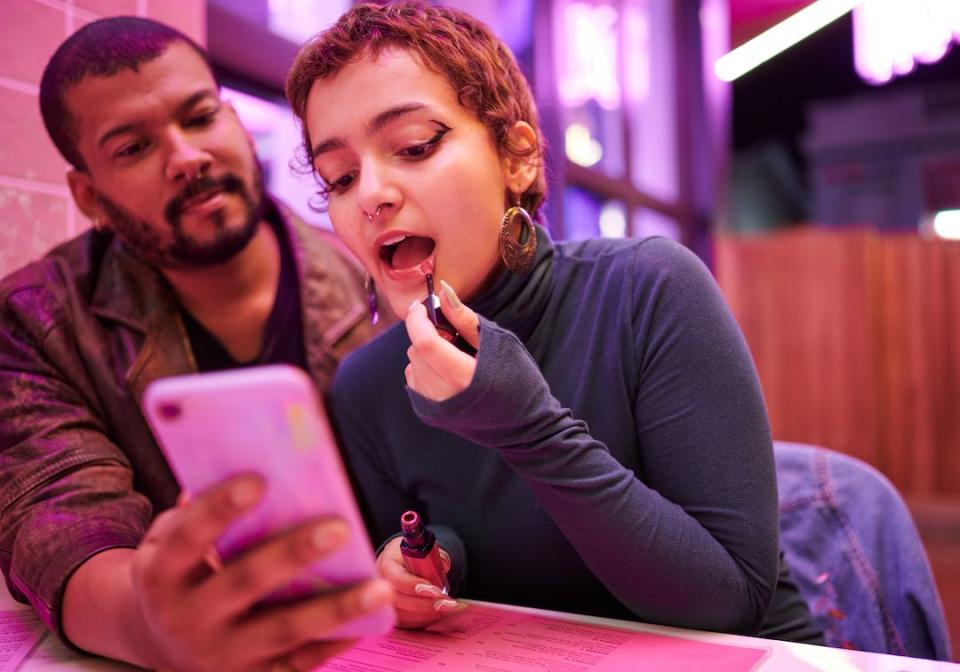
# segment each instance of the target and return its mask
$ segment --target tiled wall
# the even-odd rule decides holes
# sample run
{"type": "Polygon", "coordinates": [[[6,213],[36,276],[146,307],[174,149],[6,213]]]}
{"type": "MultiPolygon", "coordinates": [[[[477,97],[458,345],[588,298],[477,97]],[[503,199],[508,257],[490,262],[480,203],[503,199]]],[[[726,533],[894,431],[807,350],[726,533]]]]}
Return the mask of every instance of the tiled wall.
{"type": "Polygon", "coordinates": [[[39,112],[38,97],[39,82],[45,64],[60,43],[77,28],[96,18],[124,14],[150,17],[174,26],[202,44],[205,40],[205,0],[0,0],[0,277],[41,256],[50,247],[84,230],[89,224],[73,204],[65,179],[67,165],[46,135],[39,112]]]}

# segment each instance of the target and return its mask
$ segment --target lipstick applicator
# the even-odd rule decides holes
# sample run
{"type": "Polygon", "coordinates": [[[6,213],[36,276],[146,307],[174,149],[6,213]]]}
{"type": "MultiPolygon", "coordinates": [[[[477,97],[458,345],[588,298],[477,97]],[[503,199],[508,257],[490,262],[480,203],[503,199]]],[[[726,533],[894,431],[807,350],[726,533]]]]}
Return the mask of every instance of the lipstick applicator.
{"type": "Polygon", "coordinates": [[[428,297],[423,301],[423,305],[426,307],[429,318],[437,330],[440,336],[449,342],[456,344],[458,334],[456,330],[453,326],[447,319],[440,308],[440,300],[434,289],[433,276],[431,273],[426,273],[425,278],[428,297]]]}
{"type": "Polygon", "coordinates": [[[440,548],[433,533],[424,526],[421,518],[417,512],[410,510],[401,515],[401,531],[403,538],[400,545],[400,549],[406,569],[411,573],[421,577],[441,589],[444,594],[449,593],[449,586],[440,552],[440,548]]]}
{"type": "Polygon", "coordinates": [[[439,308],[439,298],[435,291],[432,273],[426,273],[425,278],[428,296],[425,302],[428,314],[432,323],[435,327],[439,326],[437,312],[439,308]]]}

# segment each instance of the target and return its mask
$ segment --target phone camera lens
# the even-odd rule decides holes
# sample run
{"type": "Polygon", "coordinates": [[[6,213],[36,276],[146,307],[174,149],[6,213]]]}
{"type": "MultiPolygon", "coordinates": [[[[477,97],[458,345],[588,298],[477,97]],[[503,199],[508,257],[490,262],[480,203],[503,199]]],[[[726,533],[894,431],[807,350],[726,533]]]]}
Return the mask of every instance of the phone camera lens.
{"type": "Polygon", "coordinates": [[[181,412],[181,408],[178,404],[171,402],[165,402],[158,405],[158,410],[160,417],[169,420],[173,420],[180,416],[181,412]]]}

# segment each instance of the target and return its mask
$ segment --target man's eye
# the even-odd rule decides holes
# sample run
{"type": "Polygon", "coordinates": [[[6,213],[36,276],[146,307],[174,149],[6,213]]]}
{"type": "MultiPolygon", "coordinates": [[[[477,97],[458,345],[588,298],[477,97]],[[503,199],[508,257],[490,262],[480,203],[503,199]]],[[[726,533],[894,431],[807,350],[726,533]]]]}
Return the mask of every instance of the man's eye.
{"type": "Polygon", "coordinates": [[[209,111],[194,115],[187,119],[184,125],[189,128],[195,128],[208,126],[213,122],[218,110],[209,111]]]}
{"type": "Polygon", "coordinates": [[[124,158],[134,156],[143,152],[147,146],[147,142],[135,142],[123,146],[114,154],[118,158],[124,158]]]}

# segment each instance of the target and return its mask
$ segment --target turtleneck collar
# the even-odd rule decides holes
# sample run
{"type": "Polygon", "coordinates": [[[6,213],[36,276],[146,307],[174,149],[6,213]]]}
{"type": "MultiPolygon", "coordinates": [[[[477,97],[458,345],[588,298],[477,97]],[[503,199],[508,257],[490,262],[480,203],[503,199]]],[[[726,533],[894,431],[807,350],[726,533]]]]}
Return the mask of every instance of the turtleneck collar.
{"type": "Polygon", "coordinates": [[[513,332],[522,342],[527,343],[542,319],[550,298],[554,281],[552,264],[554,253],[554,247],[547,231],[540,226],[536,226],[537,246],[533,267],[528,273],[520,275],[504,269],[489,288],[469,302],[469,306],[478,313],[500,326],[513,332]]]}

